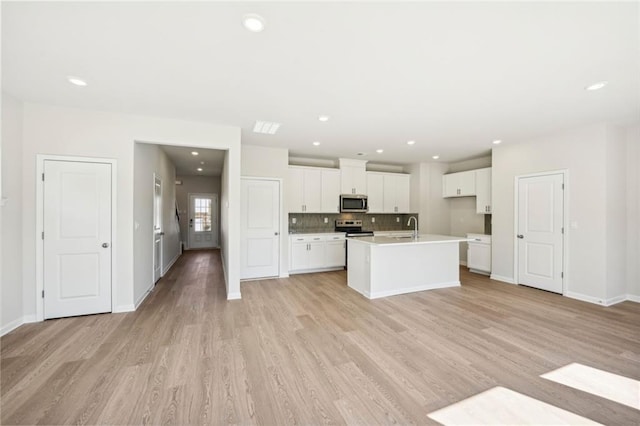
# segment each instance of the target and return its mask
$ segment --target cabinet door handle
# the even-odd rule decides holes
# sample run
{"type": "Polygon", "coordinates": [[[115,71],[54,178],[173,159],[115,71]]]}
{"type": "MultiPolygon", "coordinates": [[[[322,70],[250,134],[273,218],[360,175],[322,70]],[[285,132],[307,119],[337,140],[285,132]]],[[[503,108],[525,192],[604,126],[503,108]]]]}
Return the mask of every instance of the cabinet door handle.
{"type": "Polygon", "coordinates": [[[517,237],[518,239],[522,239],[525,237],[521,234],[518,234],[517,237]]]}

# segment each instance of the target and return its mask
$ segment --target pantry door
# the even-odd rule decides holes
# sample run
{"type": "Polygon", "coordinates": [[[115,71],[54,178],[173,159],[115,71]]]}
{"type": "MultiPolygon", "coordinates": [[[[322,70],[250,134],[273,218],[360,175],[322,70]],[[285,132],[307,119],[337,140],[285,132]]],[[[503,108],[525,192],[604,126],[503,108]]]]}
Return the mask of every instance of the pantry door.
{"type": "Polygon", "coordinates": [[[518,283],[540,289],[562,294],[563,290],[564,194],[564,177],[562,173],[552,174],[518,178],[518,219],[517,228],[518,270],[518,283]]]}
{"type": "Polygon", "coordinates": [[[242,178],[241,184],[241,279],[251,279],[269,277],[275,277],[279,275],[280,252],[280,208],[281,200],[280,181],[276,180],[242,178]]]}
{"type": "Polygon", "coordinates": [[[108,163],[45,160],[43,166],[43,229],[42,233],[43,247],[43,306],[45,319],[109,312],[112,310],[112,280],[111,273],[112,251],[111,242],[112,228],[112,165],[108,163]]]}

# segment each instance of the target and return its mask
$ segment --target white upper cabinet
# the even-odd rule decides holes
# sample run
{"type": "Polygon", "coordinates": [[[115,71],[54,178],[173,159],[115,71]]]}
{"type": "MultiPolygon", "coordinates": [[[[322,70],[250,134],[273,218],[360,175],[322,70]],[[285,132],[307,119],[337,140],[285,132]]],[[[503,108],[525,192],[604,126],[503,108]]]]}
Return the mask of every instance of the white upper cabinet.
{"type": "Polygon", "coordinates": [[[338,213],[340,183],[340,171],[336,169],[326,169],[313,167],[293,166],[289,166],[288,199],[289,211],[293,213],[338,213]]]}
{"type": "Polygon", "coordinates": [[[369,213],[384,213],[384,178],[382,173],[367,172],[367,184],[369,213]]]}
{"type": "Polygon", "coordinates": [[[327,169],[321,171],[322,188],[321,191],[322,196],[321,205],[321,213],[339,213],[340,182],[341,176],[340,170],[336,169],[327,169]]]}
{"type": "Polygon", "coordinates": [[[443,175],[443,198],[452,197],[475,196],[476,194],[475,170],[455,173],[443,175]]]}
{"type": "Polygon", "coordinates": [[[366,161],[345,159],[340,159],[341,183],[341,194],[367,194],[367,182],[366,161]]]}
{"type": "Polygon", "coordinates": [[[479,169],[475,171],[476,185],[476,212],[479,214],[492,214],[491,191],[491,168],[485,168],[483,169],[479,169]]]}
{"type": "Polygon", "coordinates": [[[373,172],[367,172],[367,184],[369,207],[369,213],[409,213],[410,207],[410,175],[406,174],[373,172]]]}

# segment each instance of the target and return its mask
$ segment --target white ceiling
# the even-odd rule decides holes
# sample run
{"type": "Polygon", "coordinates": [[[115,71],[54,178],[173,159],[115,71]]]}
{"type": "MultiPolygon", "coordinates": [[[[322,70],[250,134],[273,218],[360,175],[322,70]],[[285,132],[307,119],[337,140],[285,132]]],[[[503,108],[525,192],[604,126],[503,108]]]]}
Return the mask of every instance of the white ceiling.
{"type": "Polygon", "coordinates": [[[431,161],[431,155],[440,154],[440,161],[455,161],[488,154],[493,138],[509,144],[578,126],[599,122],[626,123],[640,120],[640,55],[638,2],[490,2],[251,2],[70,2],[2,2],[2,88],[20,99],[35,102],[211,122],[242,127],[242,143],[289,148],[297,156],[357,158],[356,152],[366,152],[370,161],[393,163],[431,161]],[[249,33],[240,23],[245,13],[259,13],[268,23],[263,33],[249,33]],[[283,123],[277,135],[259,135],[252,132],[255,119],[283,123]],[[588,93],[583,87],[604,79],[611,83],[603,90],[588,93]],[[66,82],[67,75],[82,77],[90,84],[82,89],[66,82]],[[332,118],[324,124],[316,119],[322,113],[332,118]],[[408,139],[417,141],[413,148],[405,144],[408,139]]]}
{"type": "Polygon", "coordinates": [[[218,150],[195,148],[188,148],[176,146],[171,146],[161,145],[161,149],[166,153],[176,167],[176,176],[187,176],[191,175],[202,176],[221,176],[226,151],[218,150]],[[197,152],[199,155],[193,155],[192,152],[197,152]],[[203,171],[197,171],[199,167],[203,171]]]}

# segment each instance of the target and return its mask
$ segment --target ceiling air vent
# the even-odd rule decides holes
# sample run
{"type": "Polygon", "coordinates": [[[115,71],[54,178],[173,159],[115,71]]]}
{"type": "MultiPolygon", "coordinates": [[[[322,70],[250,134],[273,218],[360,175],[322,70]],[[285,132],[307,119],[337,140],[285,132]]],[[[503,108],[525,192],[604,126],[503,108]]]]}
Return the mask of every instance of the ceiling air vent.
{"type": "Polygon", "coordinates": [[[275,134],[281,124],[279,123],[264,121],[256,121],[253,131],[256,133],[267,134],[275,134]]]}

